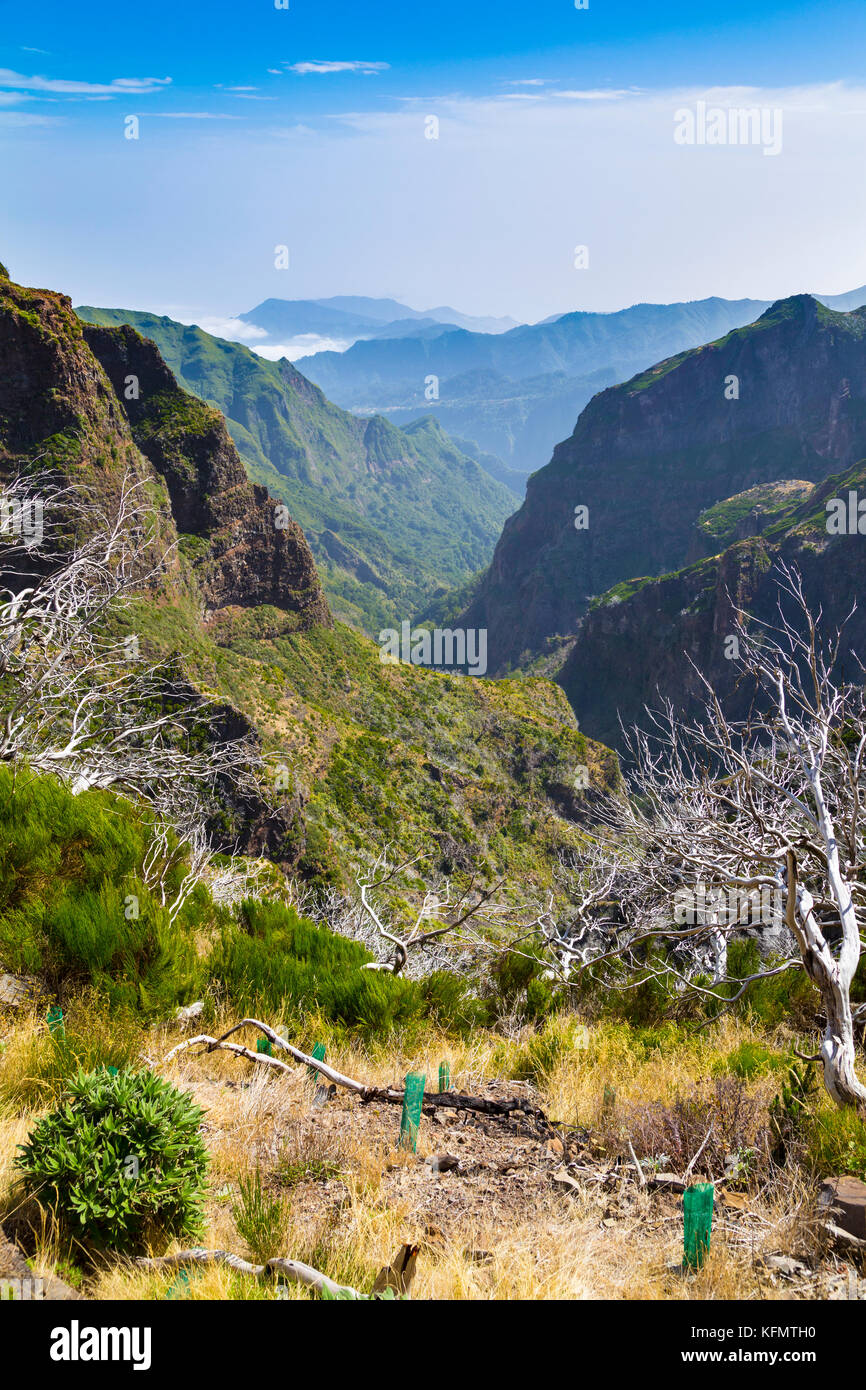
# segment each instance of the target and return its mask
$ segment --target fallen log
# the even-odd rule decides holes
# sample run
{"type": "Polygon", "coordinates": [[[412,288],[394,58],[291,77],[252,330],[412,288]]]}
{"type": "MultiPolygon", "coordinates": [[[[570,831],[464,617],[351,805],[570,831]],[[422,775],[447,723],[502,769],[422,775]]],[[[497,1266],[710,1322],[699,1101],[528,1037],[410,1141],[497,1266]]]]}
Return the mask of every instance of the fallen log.
{"type": "Polygon", "coordinates": [[[158,1257],[139,1257],[134,1261],[138,1267],[153,1271],[161,1269],[177,1268],[187,1264],[224,1264],[237,1272],[259,1278],[276,1275],[281,1275],[289,1280],[328,1294],[333,1297],[361,1299],[365,1296],[351,1286],[343,1286],[305,1263],[285,1257],[274,1257],[262,1265],[253,1264],[226,1250],[213,1250],[197,1247],[158,1257]]]}
{"type": "MultiPolygon", "coordinates": [[[[297,1062],[315,1070],[331,1082],[356,1094],[364,1104],[375,1102],[403,1105],[404,1089],[372,1086],[345,1075],[328,1064],[307,1054],[290,1044],[277,1032],[259,1020],[247,1017],[217,1038],[204,1034],[199,1034],[176,1045],[162,1060],[161,1066],[197,1045],[203,1045],[205,1051],[226,1050],[253,1062],[273,1067],[284,1072],[291,1072],[291,1066],[268,1054],[255,1052],[239,1044],[226,1041],[235,1033],[246,1026],[258,1028],[278,1048],[286,1052],[297,1062]]],[[[534,1107],[524,1098],[497,1100],[450,1091],[441,1093],[425,1093],[423,1108],[425,1114],[433,1114],[438,1109],[462,1110],[496,1119],[508,1119],[515,1115],[521,1115],[534,1124],[537,1130],[545,1134],[554,1134],[557,1127],[548,1120],[543,1111],[534,1107]]]]}

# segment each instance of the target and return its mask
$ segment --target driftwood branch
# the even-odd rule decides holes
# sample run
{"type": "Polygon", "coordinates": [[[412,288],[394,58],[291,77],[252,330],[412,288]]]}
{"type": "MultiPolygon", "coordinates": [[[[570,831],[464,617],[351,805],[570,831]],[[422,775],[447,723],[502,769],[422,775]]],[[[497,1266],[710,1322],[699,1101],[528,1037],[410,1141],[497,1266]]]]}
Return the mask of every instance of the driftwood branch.
{"type": "Polygon", "coordinates": [[[228,1251],[196,1247],[160,1257],[140,1257],[134,1262],[141,1268],[149,1270],[177,1268],[187,1264],[224,1264],[238,1272],[258,1278],[279,1275],[291,1281],[337,1297],[360,1299],[364,1297],[354,1287],[341,1285],[307,1264],[284,1257],[274,1257],[262,1265],[253,1264],[228,1251]]]}
{"type": "MultiPolygon", "coordinates": [[[[268,1054],[255,1052],[239,1044],[226,1041],[233,1034],[247,1026],[258,1028],[276,1047],[288,1053],[297,1062],[313,1069],[329,1081],[352,1092],[365,1103],[373,1102],[403,1104],[404,1089],[368,1085],[338,1071],[326,1063],[307,1054],[290,1044],[271,1027],[254,1018],[245,1018],[217,1038],[204,1034],[197,1035],[178,1044],[164,1057],[160,1065],[164,1065],[183,1052],[199,1044],[208,1052],[215,1050],[227,1050],[252,1062],[269,1066],[283,1072],[291,1072],[292,1068],[286,1063],[268,1054]]],[[[423,1107],[425,1113],[431,1114],[438,1108],[463,1110],[497,1119],[505,1119],[517,1114],[522,1115],[544,1134],[554,1134],[555,1128],[541,1110],[534,1107],[524,1098],[497,1100],[450,1091],[441,1093],[425,1093],[423,1107]]]]}

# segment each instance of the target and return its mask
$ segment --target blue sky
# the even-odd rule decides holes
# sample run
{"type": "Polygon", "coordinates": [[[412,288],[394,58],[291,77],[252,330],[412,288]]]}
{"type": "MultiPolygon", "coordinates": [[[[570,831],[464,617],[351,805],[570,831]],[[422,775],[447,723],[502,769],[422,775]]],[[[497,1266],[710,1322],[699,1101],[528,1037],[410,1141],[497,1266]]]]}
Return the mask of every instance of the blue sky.
{"type": "Polygon", "coordinates": [[[288,298],[353,293],[392,295],[420,308],[436,304],[530,319],[571,308],[611,309],[639,300],[840,291],[866,281],[862,162],[866,117],[866,9],[861,0],[809,3],[594,0],[582,11],[570,0],[446,0],[412,6],[404,0],[291,0],[288,12],[266,0],[43,3],[36,7],[0,0],[0,255],[17,279],[64,289],[74,300],[146,308],[218,322],[271,295],[288,298]],[[682,148],[673,142],[674,113],[703,101],[784,113],[784,141],[776,158],[757,148],[682,148]],[[291,250],[288,271],[273,267],[277,243],[291,250]],[[139,118],[139,140],[123,138],[129,115],[139,118]],[[577,270],[573,252],[586,244],[589,264],[577,270]],[[438,139],[425,139],[425,121],[436,115],[438,139]]]}

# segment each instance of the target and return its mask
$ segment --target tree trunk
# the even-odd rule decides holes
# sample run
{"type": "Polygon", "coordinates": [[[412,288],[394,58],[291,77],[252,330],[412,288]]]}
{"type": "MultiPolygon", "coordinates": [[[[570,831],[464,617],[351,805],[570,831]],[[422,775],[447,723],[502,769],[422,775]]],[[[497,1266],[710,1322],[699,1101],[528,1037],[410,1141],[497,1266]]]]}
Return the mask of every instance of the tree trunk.
{"type": "Polygon", "coordinates": [[[832,1099],[841,1107],[857,1107],[866,1116],[866,1089],[857,1076],[855,1066],[856,1052],[854,1038],[852,1013],[847,989],[841,989],[835,981],[822,981],[821,990],[826,1016],[826,1023],[820,1051],[822,1060],[825,1086],[832,1099]]]}

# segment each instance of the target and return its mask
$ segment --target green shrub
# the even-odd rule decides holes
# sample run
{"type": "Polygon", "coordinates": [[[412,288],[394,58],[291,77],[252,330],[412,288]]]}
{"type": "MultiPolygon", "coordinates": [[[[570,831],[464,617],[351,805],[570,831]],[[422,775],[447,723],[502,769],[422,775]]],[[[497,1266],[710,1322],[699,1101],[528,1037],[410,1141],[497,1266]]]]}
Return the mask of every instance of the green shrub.
{"type": "Polygon", "coordinates": [[[441,970],[432,973],[418,981],[418,989],[422,999],[424,1017],[444,1028],[460,1032],[466,1032],[486,1022],[487,1010],[483,1002],[475,996],[466,980],[452,972],[441,970]]]}
{"type": "Polygon", "coordinates": [[[703,1016],[706,1011],[702,996],[692,991],[678,992],[675,981],[666,971],[668,960],[663,950],[657,948],[647,953],[647,973],[643,976],[616,958],[606,962],[597,975],[597,967],[591,967],[577,976],[571,991],[573,1001],[586,1009],[600,1012],[603,1017],[628,1023],[639,1029],[652,1028],[674,1018],[680,1022],[703,1016]]]}
{"type": "MultiPolygon", "coordinates": [[[[792,968],[777,975],[751,982],[733,1008],[742,1017],[753,1017],[770,1026],[785,1022],[805,1032],[813,1025],[819,996],[804,970],[792,968]]],[[[728,950],[728,973],[734,979],[743,979],[762,969],[762,962],[755,942],[752,938],[730,942],[728,950]]],[[[725,990],[732,995],[736,990],[737,986],[729,985],[725,990]]]]}
{"type": "Polygon", "coordinates": [[[241,1178],[239,1182],[239,1200],[232,1208],[233,1217],[239,1234],[246,1243],[256,1261],[263,1264],[270,1258],[285,1255],[282,1243],[287,1224],[288,1214],[286,1204],[282,1199],[270,1197],[262,1186],[260,1173],[257,1168],[251,1177],[241,1178]]]}
{"type": "Polygon", "coordinates": [[[851,1174],[866,1182],[866,1125],[855,1109],[848,1107],[842,1109],[822,1110],[804,1116],[801,1131],[806,1159],[815,1174],[821,1178],[838,1174],[851,1174]]]}
{"type": "Polygon", "coordinates": [[[15,1162],[21,1173],[25,1194],[52,1208],[61,1225],[87,1246],[130,1253],[174,1236],[193,1236],[201,1230],[208,1158],[199,1130],[203,1113],[187,1095],[148,1071],[111,1073],[103,1070],[77,1074],[71,1081],[59,1108],[38,1122],[15,1162]]]}
{"type": "MultiPolygon", "coordinates": [[[[197,989],[200,973],[193,938],[194,932],[218,915],[204,887],[191,894],[177,920],[170,924],[167,912],[142,883],[139,875],[153,835],[147,812],[124,798],[96,790],[74,797],[59,779],[0,768],[0,959],[8,969],[40,974],[47,988],[64,1002],[68,993],[95,984],[113,1006],[165,1013],[197,989]]],[[[177,890],[186,868],[181,860],[166,873],[166,889],[170,899],[177,890]]]]}
{"type": "Polygon", "coordinates": [[[724,1058],[719,1060],[713,1067],[713,1075],[729,1073],[746,1080],[766,1074],[783,1071],[789,1068],[792,1060],[789,1054],[780,1052],[756,1041],[744,1040],[724,1058]]]}
{"type": "Polygon", "coordinates": [[[541,956],[532,950],[522,953],[506,951],[499,956],[493,966],[491,976],[495,994],[491,1002],[493,1013],[501,1012],[503,1007],[519,1010],[528,1021],[540,1021],[553,1011],[559,1001],[561,995],[543,975],[548,965],[541,956]]]}
{"type": "Polygon", "coordinates": [[[213,981],[222,983],[236,1004],[247,1011],[261,1004],[272,1015],[281,1012],[297,1020],[315,1010],[330,1021],[383,1035],[421,1015],[425,1004],[418,984],[383,972],[366,971],[362,966],[373,958],[362,946],[298,916],[295,911],[280,904],[249,901],[242,903],[239,922],[225,928],[208,964],[213,981]]]}

